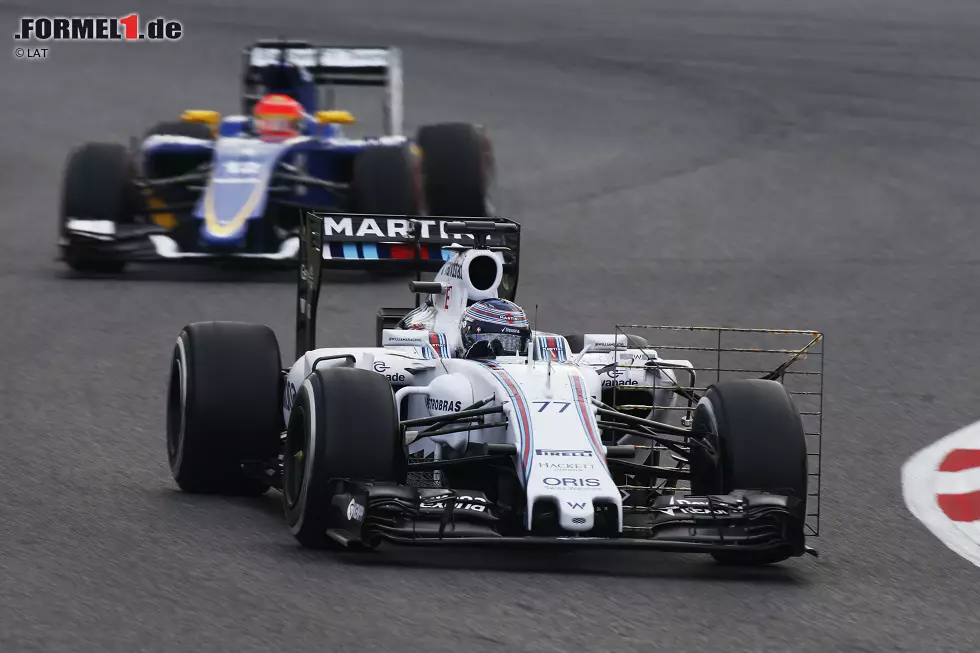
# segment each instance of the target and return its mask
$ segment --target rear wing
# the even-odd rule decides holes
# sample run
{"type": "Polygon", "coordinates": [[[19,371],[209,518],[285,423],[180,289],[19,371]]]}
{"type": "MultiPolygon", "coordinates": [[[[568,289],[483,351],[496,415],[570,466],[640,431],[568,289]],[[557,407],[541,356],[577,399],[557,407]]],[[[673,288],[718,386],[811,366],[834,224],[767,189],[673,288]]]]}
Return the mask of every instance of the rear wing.
{"type": "Polygon", "coordinates": [[[520,224],[512,220],[498,217],[488,218],[414,216],[378,214],[355,214],[303,212],[301,222],[297,292],[296,335],[296,359],[315,348],[316,314],[323,270],[379,270],[413,272],[420,281],[422,272],[437,272],[452,255],[453,250],[483,248],[502,253],[503,259],[503,276],[499,289],[501,296],[511,300],[515,298],[519,275],[520,224]]]}
{"type": "Polygon", "coordinates": [[[264,71],[271,67],[289,63],[308,73],[313,84],[319,87],[342,86],[371,86],[385,88],[383,103],[386,135],[401,135],[403,131],[403,78],[401,52],[398,48],[374,46],[348,46],[338,47],[316,46],[304,41],[282,40],[260,40],[243,50],[243,79],[245,112],[249,113],[255,102],[260,98],[264,71]]]}

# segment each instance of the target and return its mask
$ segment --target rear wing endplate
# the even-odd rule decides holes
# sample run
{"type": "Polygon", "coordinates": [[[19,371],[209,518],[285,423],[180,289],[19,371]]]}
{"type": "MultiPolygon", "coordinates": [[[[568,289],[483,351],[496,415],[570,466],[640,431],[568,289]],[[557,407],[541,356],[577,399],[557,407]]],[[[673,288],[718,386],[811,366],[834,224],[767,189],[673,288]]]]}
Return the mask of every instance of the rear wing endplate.
{"type": "Polygon", "coordinates": [[[383,87],[385,91],[385,112],[386,130],[389,135],[401,135],[403,128],[403,75],[401,51],[394,47],[368,46],[348,46],[338,47],[316,46],[304,41],[282,40],[260,40],[245,48],[243,54],[244,84],[247,89],[260,83],[263,69],[283,63],[290,63],[308,72],[317,86],[366,86],[383,87]]]}
{"type": "Polygon", "coordinates": [[[296,359],[315,348],[316,313],[323,269],[348,270],[380,270],[414,272],[419,280],[422,272],[437,272],[452,255],[452,250],[483,248],[499,252],[503,255],[503,277],[499,288],[500,296],[511,300],[515,298],[519,275],[520,223],[504,218],[447,217],[303,212],[298,267],[296,335],[296,359]]]}

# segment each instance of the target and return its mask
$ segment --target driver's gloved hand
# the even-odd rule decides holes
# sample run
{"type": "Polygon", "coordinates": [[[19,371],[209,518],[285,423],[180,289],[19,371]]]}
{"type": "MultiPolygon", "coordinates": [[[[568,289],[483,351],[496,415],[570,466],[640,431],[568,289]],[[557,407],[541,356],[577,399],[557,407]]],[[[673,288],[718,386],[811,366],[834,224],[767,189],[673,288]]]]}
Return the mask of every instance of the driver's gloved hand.
{"type": "Polygon", "coordinates": [[[501,349],[501,344],[497,341],[487,341],[483,340],[475,343],[467,350],[464,356],[465,359],[485,359],[494,358],[501,349]],[[496,344],[496,349],[492,348],[492,344],[496,344]]]}

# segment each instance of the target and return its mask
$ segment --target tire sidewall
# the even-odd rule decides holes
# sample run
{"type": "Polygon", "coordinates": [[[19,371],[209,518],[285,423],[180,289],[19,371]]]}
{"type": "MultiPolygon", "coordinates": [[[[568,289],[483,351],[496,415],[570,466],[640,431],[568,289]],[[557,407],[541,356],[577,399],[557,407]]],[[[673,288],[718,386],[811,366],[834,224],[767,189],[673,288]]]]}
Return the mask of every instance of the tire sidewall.
{"type": "MultiPolygon", "coordinates": [[[[736,489],[755,489],[766,491],[792,490],[805,508],[807,501],[808,464],[802,422],[791,396],[779,382],[767,382],[774,389],[751,399],[758,413],[768,413],[769,417],[765,426],[775,430],[766,431],[760,427],[754,437],[769,444],[770,455],[775,457],[779,464],[768,467],[775,474],[790,482],[792,487],[787,488],[787,482],[748,483],[751,487],[741,487],[746,484],[737,475],[743,468],[734,457],[745,456],[746,443],[737,441],[746,437],[744,424],[732,424],[732,412],[741,414],[743,406],[725,406],[733,400],[725,396],[735,394],[723,384],[710,388],[700,400],[695,413],[692,430],[708,443],[713,452],[705,452],[698,447],[692,447],[692,490],[697,494],[724,494],[736,489]],[[783,474],[783,468],[798,464],[803,466],[798,475],[783,474]],[[791,461],[796,455],[801,459],[791,461]]],[[[751,475],[760,476],[756,468],[751,475]]],[[[765,476],[772,479],[768,471],[765,476]]]]}
{"type": "MultiPolygon", "coordinates": [[[[290,417],[287,433],[285,456],[289,456],[292,448],[293,438],[302,438],[304,453],[303,469],[304,475],[296,497],[290,489],[294,482],[291,462],[284,458],[283,483],[283,503],[288,524],[292,535],[299,536],[305,525],[309,529],[308,506],[319,497],[317,490],[320,483],[324,483],[327,479],[321,479],[316,471],[324,466],[318,459],[325,455],[325,447],[323,409],[322,402],[316,400],[321,385],[316,374],[310,374],[300,387],[290,417]]],[[[321,533],[327,525],[323,524],[322,530],[317,523],[317,528],[321,533]]]]}
{"type": "MultiPolygon", "coordinates": [[[[734,490],[755,490],[777,494],[787,493],[800,501],[802,514],[806,514],[808,487],[808,458],[802,419],[791,396],[783,385],[775,381],[744,380],[733,382],[724,382],[710,387],[698,404],[692,426],[694,433],[714,451],[707,452],[692,444],[690,460],[692,493],[697,496],[708,494],[727,494],[734,490]]],[[[804,539],[805,516],[786,529],[787,545],[766,550],[739,550],[735,548],[711,553],[715,560],[723,564],[755,566],[775,563],[801,553],[804,539]]]]}
{"type": "Polygon", "coordinates": [[[423,195],[430,215],[476,217],[488,216],[495,212],[493,205],[496,185],[496,164],[494,151],[491,140],[481,126],[465,123],[441,123],[419,127],[415,141],[421,151],[421,166],[423,182],[423,195]]]}
{"type": "Polygon", "coordinates": [[[187,398],[189,393],[188,360],[187,352],[188,346],[188,332],[182,331],[175,344],[171,361],[171,373],[168,391],[167,432],[168,456],[172,474],[176,477],[180,474],[185,452],[186,440],[185,436],[188,416],[187,398]],[[176,428],[177,432],[172,431],[176,428]]]}
{"type": "Polygon", "coordinates": [[[701,440],[707,447],[692,444],[690,450],[691,490],[694,495],[724,494],[724,467],[722,461],[722,449],[717,418],[712,402],[706,397],[702,397],[697,404],[692,424],[692,431],[699,434],[701,440]]]}
{"type": "Polygon", "coordinates": [[[390,383],[377,373],[361,369],[339,368],[321,368],[308,375],[299,388],[289,422],[283,460],[282,503],[290,531],[302,545],[314,548],[336,548],[340,547],[326,534],[331,503],[338,479],[403,484],[408,470],[399,455],[405,451],[399,438],[397,409],[390,383]],[[292,488],[296,484],[292,452],[301,441],[304,449],[303,478],[295,493],[292,488]],[[390,401],[391,414],[379,410],[382,401],[390,401]]]}
{"type": "Polygon", "coordinates": [[[279,350],[274,334],[268,327],[236,323],[192,323],[181,331],[172,350],[167,398],[167,455],[173,477],[182,490],[192,492],[246,494],[262,493],[269,488],[269,482],[245,472],[242,463],[272,460],[280,451],[280,436],[282,429],[279,350]]]}
{"type": "Polygon", "coordinates": [[[67,222],[69,217],[83,217],[96,220],[104,220],[117,224],[130,224],[134,222],[138,195],[134,185],[135,171],[133,159],[124,146],[113,143],[87,143],[73,149],[67,159],[63,173],[60,197],[57,234],[62,257],[68,267],[77,272],[114,273],[121,272],[126,266],[125,261],[91,258],[81,249],[74,247],[68,239],[67,222]]]}
{"type": "Polygon", "coordinates": [[[355,213],[370,214],[417,215],[422,212],[424,198],[419,157],[408,143],[394,146],[379,146],[361,151],[355,158],[351,184],[351,199],[350,210],[355,213]]]}

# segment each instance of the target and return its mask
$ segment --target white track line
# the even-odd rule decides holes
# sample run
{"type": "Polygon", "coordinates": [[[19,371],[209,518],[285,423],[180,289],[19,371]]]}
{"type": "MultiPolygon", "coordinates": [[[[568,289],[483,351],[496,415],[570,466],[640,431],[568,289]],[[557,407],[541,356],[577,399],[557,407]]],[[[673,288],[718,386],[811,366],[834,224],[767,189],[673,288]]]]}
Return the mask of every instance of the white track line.
{"type": "Polygon", "coordinates": [[[909,511],[949,548],[975,565],[980,566],[980,521],[958,522],[951,520],[941,509],[937,500],[937,494],[961,494],[980,490],[980,467],[953,472],[942,472],[938,469],[950,452],[957,449],[980,449],[980,420],[943,438],[915,454],[902,467],[903,496],[909,511]]]}

